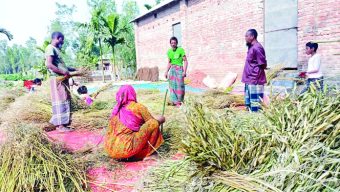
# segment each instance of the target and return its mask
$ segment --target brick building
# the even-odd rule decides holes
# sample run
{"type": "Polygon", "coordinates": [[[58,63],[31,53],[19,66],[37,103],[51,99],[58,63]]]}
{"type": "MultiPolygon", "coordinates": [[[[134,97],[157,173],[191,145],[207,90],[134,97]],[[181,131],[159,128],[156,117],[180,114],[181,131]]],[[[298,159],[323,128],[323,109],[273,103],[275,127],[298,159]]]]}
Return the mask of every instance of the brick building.
{"type": "Polygon", "coordinates": [[[306,41],[339,41],[319,44],[319,52],[322,57],[322,67],[326,76],[336,76],[340,74],[340,48],[340,0],[220,0],[166,0],[160,4],[134,20],[137,58],[137,68],[158,66],[162,77],[167,64],[166,52],[169,48],[169,37],[174,36],[178,37],[180,44],[186,51],[189,63],[188,74],[197,71],[202,71],[211,76],[219,77],[229,71],[236,72],[241,76],[247,49],[245,45],[244,36],[248,28],[255,28],[259,33],[258,40],[265,46],[269,67],[278,64],[283,64],[287,68],[298,68],[307,63],[307,57],[304,52],[306,41]]]}

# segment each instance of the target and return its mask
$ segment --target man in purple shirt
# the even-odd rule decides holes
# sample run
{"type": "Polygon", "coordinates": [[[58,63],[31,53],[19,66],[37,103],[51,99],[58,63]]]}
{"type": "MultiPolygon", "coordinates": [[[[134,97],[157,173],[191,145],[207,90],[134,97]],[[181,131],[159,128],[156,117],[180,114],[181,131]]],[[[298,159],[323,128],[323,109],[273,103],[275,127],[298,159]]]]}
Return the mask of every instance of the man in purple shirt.
{"type": "Polygon", "coordinates": [[[245,38],[248,49],[246,60],[245,64],[242,78],[242,82],[245,83],[245,103],[250,111],[257,112],[260,108],[260,103],[263,98],[264,94],[264,85],[267,81],[266,80],[265,70],[267,66],[266,56],[265,55],[265,51],[261,44],[257,41],[257,37],[258,33],[255,29],[251,29],[246,32],[245,38]]]}

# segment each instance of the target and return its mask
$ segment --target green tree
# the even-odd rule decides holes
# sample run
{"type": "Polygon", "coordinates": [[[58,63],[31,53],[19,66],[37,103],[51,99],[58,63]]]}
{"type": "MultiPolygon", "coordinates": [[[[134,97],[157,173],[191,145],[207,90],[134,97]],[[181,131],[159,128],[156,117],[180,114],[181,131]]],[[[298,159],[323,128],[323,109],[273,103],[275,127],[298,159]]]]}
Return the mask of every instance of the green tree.
{"type": "Polygon", "coordinates": [[[89,29],[81,27],[80,27],[78,31],[79,35],[79,49],[77,53],[77,64],[78,62],[80,66],[92,67],[93,69],[94,64],[95,64],[99,61],[100,53],[99,47],[95,42],[95,36],[90,34],[88,31],[89,29]]]}
{"type": "Polygon", "coordinates": [[[104,83],[105,81],[104,71],[103,64],[103,48],[102,44],[103,38],[103,28],[104,28],[102,20],[105,9],[104,5],[102,5],[98,7],[93,9],[91,15],[91,19],[89,23],[81,24],[80,26],[88,32],[87,38],[83,41],[83,44],[82,49],[80,54],[86,58],[93,61],[95,60],[91,56],[95,48],[95,44],[98,43],[100,60],[101,61],[102,75],[102,79],[104,83]]]}
{"type": "Polygon", "coordinates": [[[21,45],[13,44],[15,45],[9,46],[7,45],[7,41],[3,40],[4,41],[0,41],[0,73],[3,74],[16,74],[19,76],[29,76],[33,75],[34,71],[33,69],[31,68],[39,62],[39,57],[38,53],[35,48],[36,44],[36,40],[32,38],[31,38],[27,41],[25,46],[21,45]]]}
{"type": "Polygon", "coordinates": [[[105,17],[112,13],[116,13],[117,11],[116,7],[117,8],[116,4],[114,0],[88,0],[87,2],[89,7],[93,10],[100,8],[102,9],[102,15],[105,17]]]}
{"type": "Polygon", "coordinates": [[[57,3],[55,4],[57,8],[55,13],[56,17],[51,23],[49,27],[49,34],[47,39],[50,39],[50,35],[52,32],[59,31],[63,33],[65,37],[62,52],[63,59],[66,64],[73,66],[77,65],[76,64],[76,55],[79,45],[77,29],[77,24],[74,20],[73,16],[76,9],[77,8],[73,5],[69,6],[64,4],[57,3]]]}
{"type": "Polygon", "coordinates": [[[120,68],[119,72],[121,77],[131,78],[135,76],[134,75],[136,71],[136,55],[135,44],[134,27],[132,22],[131,24],[131,20],[133,20],[139,13],[138,5],[137,5],[136,1],[130,0],[126,1],[124,1],[122,9],[122,13],[120,16],[120,23],[121,27],[125,27],[127,32],[122,34],[125,40],[125,44],[121,45],[117,45],[116,57],[119,62],[120,60],[120,64],[118,65],[120,68]]]}
{"type": "Polygon", "coordinates": [[[40,62],[38,62],[35,66],[34,64],[34,69],[35,69],[40,73],[43,75],[44,79],[47,79],[48,75],[48,71],[46,66],[45,63],[45,51],[46,47],[51,43],[49,41],[45,40],[41,46],[37,46],[34,48],[39,51],[41,56],[40,57],[40,62]]]}
{"type": "Polygon", "coordinates": [[[127,28],[124,26],[125,27],[120,27],[119,22],[119,17],[117,14],[113,13],[114,14],[111,14],[106,17],[101,17],[101,18],[103,22],[104,31],[103,33],[105,37],[104,38],[104,42],[111,48],[112,54],[112,69],[113,79],[116,79],[116,74],[117,76],[116,69],[115,48],[117,45],[125,43],[125,39],[122,34],[127,32],[127,28]]]}

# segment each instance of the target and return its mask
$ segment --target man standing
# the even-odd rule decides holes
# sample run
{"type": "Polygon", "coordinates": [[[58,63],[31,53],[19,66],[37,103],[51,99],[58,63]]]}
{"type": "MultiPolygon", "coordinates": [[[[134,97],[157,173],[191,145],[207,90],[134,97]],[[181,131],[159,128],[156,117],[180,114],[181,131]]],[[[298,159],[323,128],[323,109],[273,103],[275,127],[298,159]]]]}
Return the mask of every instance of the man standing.
{"type": "Polygon", "coordinates": [[[263,98],[264,94],[264,84],[266,84],[266,79],[265,70],[267,66],[266,56],[265,55],[265,51],[263,47],[257,40],[258,33],[255,29],[251,29],[246,32],[245,38],[248,49],[247,55],[246,59],[242,78],[242,82],[245,83],[245,103],[249,110],[253,112],[257,112],[260,108],[260,103],[263,98]]]}
{"type": "Polygon", "coordinates": [[[169,79],[170,95],[170,100],[172,105],[176,105],[178,108],[182,103],[184,99],[185,91],[184,77],[185,78],[186,77],[186,73],[188,65],[188,64],[184,49],[180,47],[177,47],[178,43],[178,41],[176,37],[171,37],[170,42],[171,48],[169,49],[167,53],[168,59],[168,64],[167,68],[165,72],[165,79],[169,79]],[[183,66],[183,61],[184,63],[184,69],[183,66]]]}
{"type": "Polygon", "coordinates": [[[46,61],[46,65],[51,75],[50,80],[51,93],[52,105],[52,117],[50,123],[54,125],[58,131],[63,132],[73,131],[66,126],[70,124],[70,108],[71,98],[69,90],[68,79],[70,75],[70,71],[74,71],[74,69],[69,68],[65,66],[65,64],[62,59],[60,51],[64,42],[64,35],[60,32],[52,32],[52,39],[51,44],[46,47],[45,53],[46,61]],[[63,77],[66,76],[66,81],[63,77]],[[59,80],[63,78],[65,80],[59,80]]]}

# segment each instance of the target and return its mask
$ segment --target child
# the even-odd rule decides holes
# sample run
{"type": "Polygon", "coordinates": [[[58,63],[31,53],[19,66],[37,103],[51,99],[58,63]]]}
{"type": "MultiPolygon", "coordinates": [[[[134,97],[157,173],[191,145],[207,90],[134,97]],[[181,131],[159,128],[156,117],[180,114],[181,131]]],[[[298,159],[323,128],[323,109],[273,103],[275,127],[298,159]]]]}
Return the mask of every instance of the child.
{"type": "Polygon", "coordinates": [[[37,78],[33,80],[25,80],[24,82],[24,86],[27,90],[27,91],[31,93],[35,91],[34,87],[35,88],[37,86],[41,86],[42,84],[42,80],[38,78],[37,78]]]}
{"type": "Polygon", "coordinates": [[[70,85],[70,90],[73,92],[74,89],[73,88],[74,86],[78,87],[78,85],[74,80],[72,77],[68,79],[69,87],[70,85]]]}
{"type": "Polygon", "coordinates": [[[307,77],[307,81],[306,86],[302,91],[301,94],[306,92],[310,87],[311,82],[317,89],[318,90],[323,90],[323,75],[321,69],[321,62],[320,55],[316,53],[318,48],[318,44],[317,43],[309,42],[306,45],[306,54],[311,56],[308,61],[308,65],[307,70],[308,71],[300,73],[300,76],[304,76],[304,73],[307,77]]]}
{"type": "Polygon", "coordinates": [[[77,90],[78,94],[82,96],[83,98],[83,99],[87,105],[87,106],[91,106],[93,102],[93,100],[89,94],[88,96],[88,91],[86,86],[80,86],[77,90]]]}

